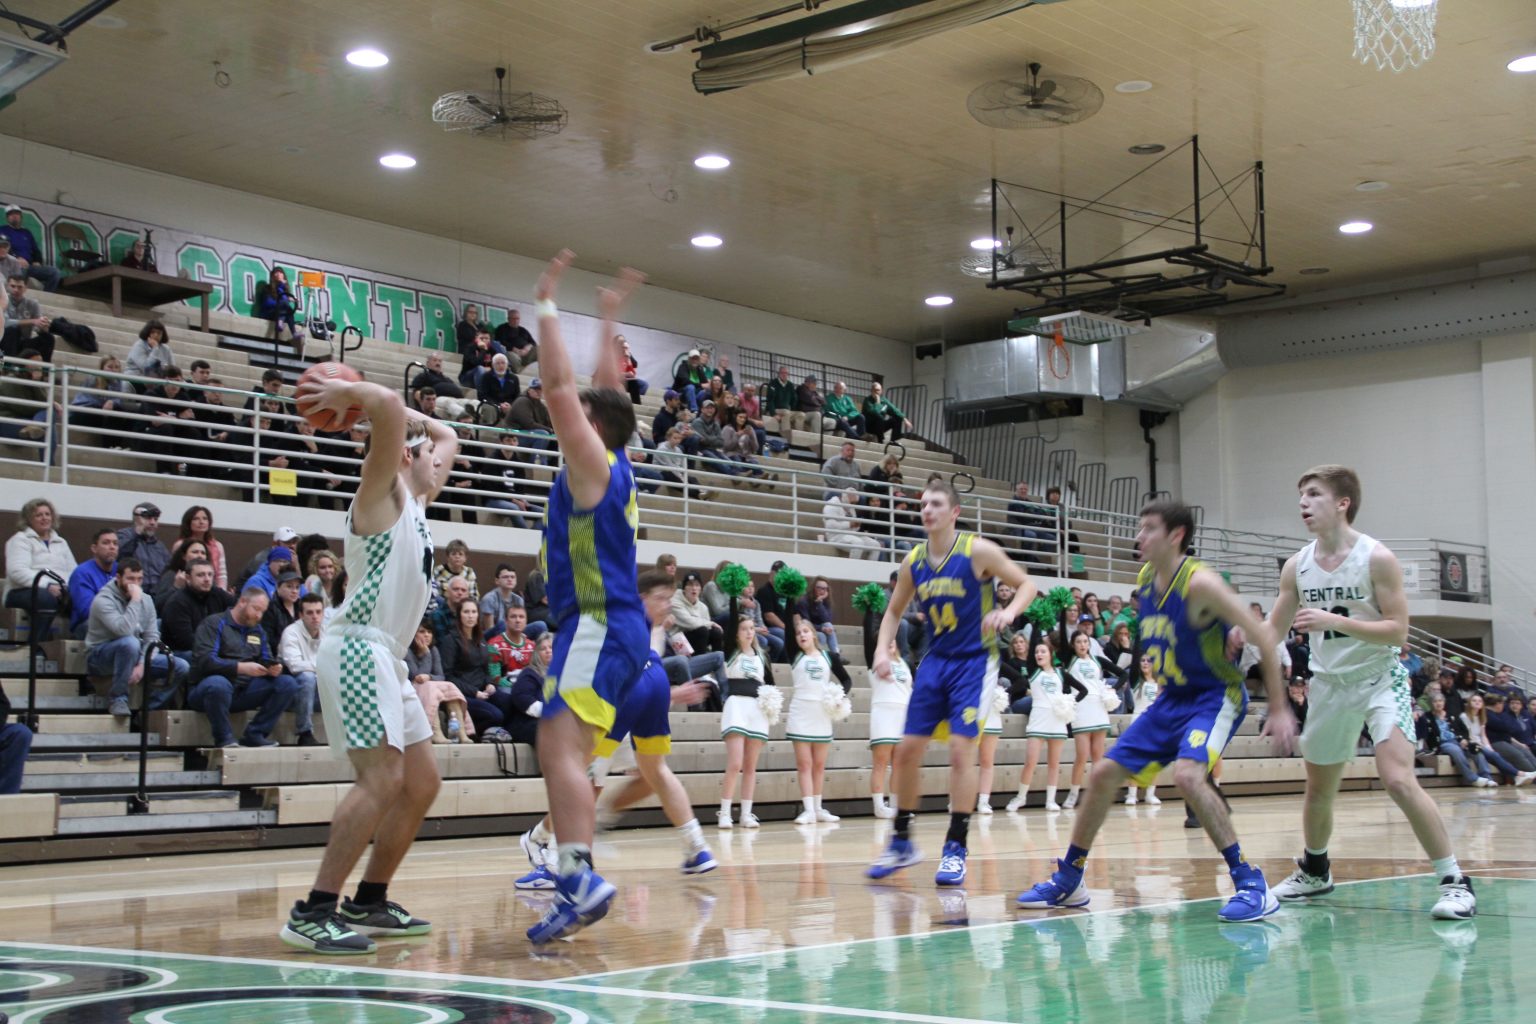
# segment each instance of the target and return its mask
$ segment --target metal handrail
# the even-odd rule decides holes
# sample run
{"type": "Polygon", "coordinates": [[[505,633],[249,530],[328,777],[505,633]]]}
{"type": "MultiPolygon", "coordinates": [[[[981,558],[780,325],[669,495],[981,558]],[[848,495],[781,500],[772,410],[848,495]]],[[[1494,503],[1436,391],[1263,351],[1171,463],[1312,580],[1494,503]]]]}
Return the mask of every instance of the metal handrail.
{"type": "Polygon", "coordinates": [[[149,814],[147,794],[147,761],[149,746],[149,707],[151,688],[151,669],[154,654],[161,653],[167,661],[166,688],[173,693],[176,682],[176,658],[168,646],[160,641],[144,644],[143,665],[140,683],[138,775],[137,788],[127,799],[127,815],[149,814]]]}
{"type": "Polygon", "coordinates": [[[40,730],[40,719],[37,712],[37,686],[38,662],[42,654],[42,644],[47,641],[40,638],[37,614],[37,602],[39,585],[43,579],[50,579],[59,585],[62,594],[67,592],[67,582],[57,573],[49,569],[41,569],[35,574],[29,589],[28,604],[29,623],[28,646],[28,687],[27,726],[35,734],[40,730]]]}

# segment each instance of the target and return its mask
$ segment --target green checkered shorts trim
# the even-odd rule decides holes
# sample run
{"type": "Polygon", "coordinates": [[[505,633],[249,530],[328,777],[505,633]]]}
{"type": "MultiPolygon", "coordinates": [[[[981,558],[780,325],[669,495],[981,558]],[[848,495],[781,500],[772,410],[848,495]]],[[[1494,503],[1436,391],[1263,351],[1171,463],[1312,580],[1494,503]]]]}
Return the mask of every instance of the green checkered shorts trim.
{"type": "Polygon", "coordinates": [[[374,614],[381,596],[386,565],[393,545],[393,532],[386,532],[362,538],[365,552],[365,570],[361,579],[352,582],[353,591],[348,594],[351,604],[347,617],[355,622],[368,623],[374,621],[374,614]]]}
{"type": "Polygon", "coordinates": [[[340,653],[339,700],[349,749],[366,749],[378,746],[386,734],[384,722],[378,707],[378,669],[373,645],[364,640],[348,637],[343,640],[340,653]]]}
{"type": "Polygon", "coordinates": [[[1396,723],[1410,743],[1415,742],[1416,730],[1412,712],[1413,704],[1410,680],[1407,670],[1400,662],[1395,662],[1391,671],[1392,680],[1390,687],[1396,711],[1396,723]]]}

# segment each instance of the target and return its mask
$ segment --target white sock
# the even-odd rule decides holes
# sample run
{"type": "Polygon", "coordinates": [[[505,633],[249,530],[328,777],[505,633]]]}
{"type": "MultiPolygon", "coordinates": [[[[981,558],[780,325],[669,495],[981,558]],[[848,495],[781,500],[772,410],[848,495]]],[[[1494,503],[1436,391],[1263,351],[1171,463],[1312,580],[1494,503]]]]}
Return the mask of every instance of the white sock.
{"type": "Polygon", "coordinates": [[[1145,792],[1147,797],[1155,796],[1156,785],[1150,785],[1145,788],[1145,792]]]}
{"type": "Polygon", "coordinates": [[[728,799],[722,799],[720,806],[720,814],[728,818],[731,816],[732,801],[728,799]]]}
{"type": "Polygon", "coordinates": [[[813,814],[816,812],[816,798],[813,796],[806,796],[802,798],[804,810],[813,814]]]}
{"type": "Polygon", "coordinates": [[[813,796],[815,812],[819,814],[821,811],[821,805],[822,797],[819,793],[813,796]]]}
{"type": "Polygon", "coordinates": [[[1046,788],[1046,796],[1045,803],[1050,804],[1055,802],[1056,788],[1057,787],[1051,786],[1046,788]]]}
{"type": "Polygon", "coordinates": [[[1021,804],[1027,801],[1027,797],[1030,787],[1027,785],[1021,785],[1017,792],[1017,798],[1021,804]]]}
{"type": "Polygon", "coordinates": [[[694,853],[705,849],[707,845],[701,828],[697,818],[693,818],[677,828],[683,842],[685,852],[694,853]]]}
{"type": "Polygon", "coordinates": [[[1432,861],[1433,870],[1438,879],[1451,878],[1456,879],[1461,877],[1461,872],[1457,859],[1453,854],[1444,858],[1436,859],[1432,861]]]}
{"type": "Polygon", "coordinates": [[[740,802],[741,816],[744,819],[751,815],[753,802],[752,800],[744,800],[740,802]]]}
{"type": "Polygon", "coordinates": [[[1069,789],[1069,798],[1075,799],[1078,795],[1080,790],[1080,785],[1072,785],[1069,789]]]}
{"type": "Polygon", "coordinates": [[[885,805],[883,793],[876,793],[871,797],[874,810],[878,812],[883,809],[885,805]]]}
{"type": "Polygon", "coordinates": [[[568,878],[589,868],[591,864],[591,854],[590,847],[586,844],[572,843],[561,843],[558,849],[558,874],[563,878],[568,878]]]}
{"type": "Polygon", "coordinates": [[[550,845],[554,840],[554,836],[541,819],[534,827],[531,831],[531,837],[534,842],[540,845],[550,845]]]}

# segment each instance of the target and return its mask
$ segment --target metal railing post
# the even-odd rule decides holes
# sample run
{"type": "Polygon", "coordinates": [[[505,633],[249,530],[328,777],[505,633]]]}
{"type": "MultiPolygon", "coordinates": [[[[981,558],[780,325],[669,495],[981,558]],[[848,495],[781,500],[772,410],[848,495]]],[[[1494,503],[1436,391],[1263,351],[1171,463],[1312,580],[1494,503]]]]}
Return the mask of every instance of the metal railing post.
{"type": "MultiPolygon", "coordinates": [[[[39,732],[40,722],[37,711],[37,684],[38,662],[42,654],[42,644],[47,641],[40,639],[37,608],[39,584],[45,579],[50,579],[59,585],[62,594],[67,588],[67,582],[51,569],[41,569],[35,575],[29,590],[28,678],[27,718],[25,723],[33,733],[39,732]]],[[[55,617],[60,609],[63,605],[56,605],[55,617]]]]}
{"type": "Polygon", "coordinates": [[[790,470],[790,476],[792,508],[791,507],[792,527],[791,532],[792,550],[797,555],[800,551],[800,541],[801,531],[799,489],[800,471],[790,470]]]}
{"type": "Polygon", "coordinates": [[[63,367],[58,370],[63,382],[60,399],[60,406],[65,412],[60,418],[61,422],[59,443],[61,483],[67,485],[69,481],[70,427],[70,417],[68,412],[70,407],[68,383],[71,367],[63,367]]]}
{"type": "Polygon", "coordinates": [[[166,688],[173,690],[176,683],[176,663],[174,655],[165,643],[157,641],[146,645],[143,654],[143,667],[140,681],[141,695],[139,711],[139,724],[138,779],[136,791],[128,796],[126,813],[130,815],[149,814],[149,807],[147,797],[147,763],[149,730],[148,715],[150,710],[151,672],[154,653],[162,653],[167,662],[166,677],[166,688]]]}
{"type": "Polygon", "coordinates": [[[260,504],[262,491],[261,481],[262,467],[261,455],[260,398],[254,404],[251,416],[252,446],[252,499],[254,503],[260,504]]]}

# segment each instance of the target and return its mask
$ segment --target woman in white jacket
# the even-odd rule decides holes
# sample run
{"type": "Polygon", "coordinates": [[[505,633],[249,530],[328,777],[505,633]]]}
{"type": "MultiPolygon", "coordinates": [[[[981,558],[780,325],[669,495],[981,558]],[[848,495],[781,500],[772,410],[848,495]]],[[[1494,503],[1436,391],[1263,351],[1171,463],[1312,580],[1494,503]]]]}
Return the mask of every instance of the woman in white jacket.
{"type": "Polygon", "coordinates": [[[822,511],[823,526],[827,543],[839,548],[847,549],[851,558],[877,560],[881,551],[881,543],[870,535],[858,532],[854,518],[857,501],[857,492],[850,487],[839,494],[834,494],[825,504],[822,511]]]}
{"type": "Polygon", "coordinates": [[[27,609],[31,602],[31,588],[37,573],[45,569],[54,572],[65,585],[46,579],[37,591],[37,616],[31,626],[41,638],[46,638],[58,611],[69,579],[77,563],[66,541],[57,534],[58,518],[54,505],[47,498],[33,498],[21,510],[18,532],[7,541],[5,552],[6,574],[4,604],[7,608],[27,609]]]}

